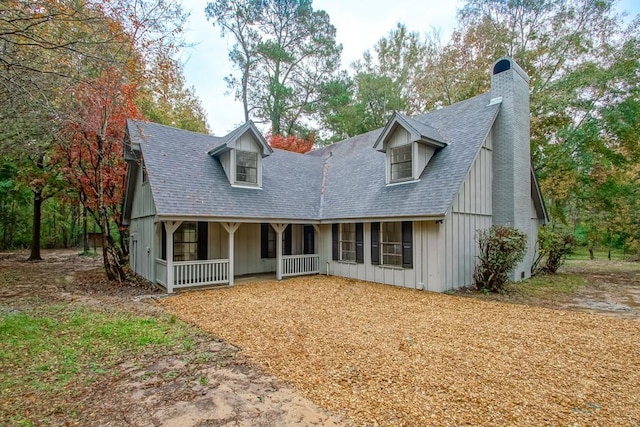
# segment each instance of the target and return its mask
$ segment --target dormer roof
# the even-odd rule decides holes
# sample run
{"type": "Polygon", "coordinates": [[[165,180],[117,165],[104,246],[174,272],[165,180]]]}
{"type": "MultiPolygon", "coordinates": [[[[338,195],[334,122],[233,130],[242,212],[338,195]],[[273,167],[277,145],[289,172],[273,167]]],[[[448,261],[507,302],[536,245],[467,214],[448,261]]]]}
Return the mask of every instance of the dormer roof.
{"type": "Polygon", "coordinates": [[[236,143],[245,133],[249,133],[259,145],[261,149],[261,155],[263,158],[268,156],[273,153],[273,149],[269,145],[252,121],[249,121],[220,139],[221,140],[220,144],[208,151],[208,154],[212,156],[216,156],[222,153],[230,150],[236,148],[236,143]]]}
{"type": "Polygon", "coordinates": [[[395,112],[384,128],[374,144],[374,148],[382,152],[386,152],[386,143],[398,126],[403,127],[410,135],[410,141],[424,144],[436,148],[446,147],[447,143],[437,129],[427,124],[408,117],[400,113],[395,112]]]}

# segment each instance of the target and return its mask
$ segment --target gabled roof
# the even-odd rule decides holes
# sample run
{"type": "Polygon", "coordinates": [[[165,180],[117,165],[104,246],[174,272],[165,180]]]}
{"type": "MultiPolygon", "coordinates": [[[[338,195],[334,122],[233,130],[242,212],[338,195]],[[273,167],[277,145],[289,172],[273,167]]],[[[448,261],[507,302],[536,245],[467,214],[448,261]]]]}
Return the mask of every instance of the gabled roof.
{"type": "Polygon", "coordinates": [[[397,114],[395,122],[418,135],[419,139],[440,146],[417,181],[400,184],[385,185],[386,155],[374,148],[387,128],[366,133],[303,155],[280,150],[263,159],[263,189],[236,188],[229,184],[219,160],[208,154],[220,152],[245,131],[257,132],[251,123],[222,138],[185,131],[152,123],[129,120],[127,131],[132,145],[139,146],[147,167],[149,181],[158,215],[163,216],[243,218],[257,220],[280,219],[318,221],[360,220],[380,218],[441,218],[446,214],[496,118],[500,104],[489,105],[489,93],[411,119],[397,114]]]}
{"type": "Polygon", "coordinates": [[[385,143],[399,126],[403,127],[410,134],[411,142],[419,142],[437,148],[441,148],[447,145],[439,131],[435,128],[426,123],[415,120],[395,111],[393,115],[382,130],[380,135],[374,144],[374,148],[382,152],[386,152],[386,147],[385,143]]]}
{"type": "Polygon", "coordinates": [[[372,148],[379,139],[385,129],[373,131],[315,151],[309,154],[324,157],[327,165],[321,218],[328,220],[367,218],[410,217],[443,217],[452,205],[455,196],[459,190],[497,115],[500,105],[488,105],[491,94],[487,93],[417,117],[413,121],[437,130],[447,143],[445,147],[437,150],[416,182],[386,185],[385,180],[386,155],[372,148]]]}
{"type": "Polygon", "coordinates": [[[157,214],[161,216],[226,217],[277,219],[283,218],[313,220],[318,220],[321,180],[323,163],[321,159],[281,150],[272,150],[273,154],[263,159],[263,189],[240,188],[231,186],[219,161],[208,154],[212,149],[224,145],[232,136],[218,137],[190,132],[149,122],[129,120],[127,125],[131,143],[140,147],[145,163],[157,214]]]}
{"type": "Polygon", "coordinates": [[[237,142],[243,134],[250,133],[261,147],[261,153],[263,158],[273,153],[273,149],[269,145],[252,121],[248,121],[243,125],[221,138],[221,143],[214,148],[208,151],[208,155],[214,156],[231,149],[235,148],[237,142]]]}

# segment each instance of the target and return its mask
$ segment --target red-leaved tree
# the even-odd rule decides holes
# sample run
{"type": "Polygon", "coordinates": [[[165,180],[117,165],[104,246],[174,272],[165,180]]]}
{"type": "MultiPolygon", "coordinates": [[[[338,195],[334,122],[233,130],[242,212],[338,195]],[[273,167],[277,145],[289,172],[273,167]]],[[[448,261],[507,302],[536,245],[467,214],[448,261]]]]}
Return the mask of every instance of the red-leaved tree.
{"type": "Polygon", "coordinates": [[[311,135],[308,140],[294,135],[284,136],[276,134],[274,135],[267,135],[267,140],[271,147],[285,150],[300,153],[304,153],[308,152],[312,149],[315,142],[315,136],[311,135]]]}
{"type": "Polygon", "coordinates": [[[103,254],[105,270],[109,280],[121,280],[125,278],[122,267],[124,255],[111,235],[112,226],[120,222],[122,200],[126,170],[126,164],[122,157],[125,122],[127,118],[142,118],[134,101],[136,94],[136,84],[127,83],[117,69],[110,68],[94,79],[77,85],[71,94],[74,103],[69,108],[70,113],[62,127],[59,153],[65,165],[64,170],[66,177],[75,185],[83,204],[100,226],[103,238],[103,254]]]}

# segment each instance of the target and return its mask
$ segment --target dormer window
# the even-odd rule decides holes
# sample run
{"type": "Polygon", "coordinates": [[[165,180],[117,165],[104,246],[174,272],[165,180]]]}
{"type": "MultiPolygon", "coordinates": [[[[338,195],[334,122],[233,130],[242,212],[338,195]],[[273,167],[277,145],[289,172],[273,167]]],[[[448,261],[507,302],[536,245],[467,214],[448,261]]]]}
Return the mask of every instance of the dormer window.
{"type": "Polygon", "coordinates": [[[273,153],[273,149],[268,144],[252,122],[249,121],[229,134],[222,138],[219,144],[208,152],[208,154],[218,159],[231,186],[250,189],[262,189],[262,181],[263,159],[273,153]]]}
{"type": "Polygon", "coordinates": [[[399,181],[412,178],[413,174],[412,163],[412,144],[407,144],[390,149],[391,173],[391,181],[399,181]]]}
{"type": "Polygon", "coordinates": [[[428,163],[438,149],[447,145],[444,139],[438,130],[426,123],[410,118],[398,113],[394,114],[383,130],[373,146],[379,151],[386,153],[386,183],[393,185],[400,183],[411,183],[419,180],[428,163]]]}
{"type": "Polygon", "coordinates": [[[236,182],[248,184],[257,184],[258,170],[258,153],[246,151],[236,150],[236,182]]]}

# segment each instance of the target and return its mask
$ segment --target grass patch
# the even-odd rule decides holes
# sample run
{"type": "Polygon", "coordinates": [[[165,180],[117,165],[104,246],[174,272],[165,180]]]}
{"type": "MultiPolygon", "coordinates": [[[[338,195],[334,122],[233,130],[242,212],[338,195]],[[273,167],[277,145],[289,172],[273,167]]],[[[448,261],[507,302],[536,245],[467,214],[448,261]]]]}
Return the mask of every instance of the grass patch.
{"type": "Polygon", "coordinates": [[[32,421],[38,424],[45,420],[41,416],[46,416],[33,407],[33,398],[47,406],[46,402],[71,393],[74,385],[85,385],[99,380],[106,375],[112,374],[117,363],[147,352],[155,352],[163,348],[180,347],[188,340],[189,329],[181,322],[171,322],[167,319],[131,315],[126,313],[108,313],[86,309],[69,309],[64,306],[49,305],[38,309],[20,312],[1,311],[0,316],[0,364],[3,368],[0,373],[0,419],[10,419],[19,424],[32,421]]]}
{"type": "MultiPolygon", "coordinates": [[[[583,246],[575,247],[572,253],[568,255],[567,260],[590,260],[589,252],[587,248],[583,246]]],[[[621,261],[628,258],[633,254],[629,253],[625,254],[623,250],[619,249],[611,249],[611,260],[621,261]]],[[[608,249],[597,248],[594,252],[594,256],[596,260],[608,260],[608,249]]]]}
{"type": "Polygon", "coordinates": [[[510,285],[509,291],[514,291],[521,295],[531,297],[549,297],[558,294],[569,294],[586,285],[585,279],[579,275],[568,273],[562,273],[560,274],[539,275],[531,278],[525,281],[516,283],[510,285]]]}

